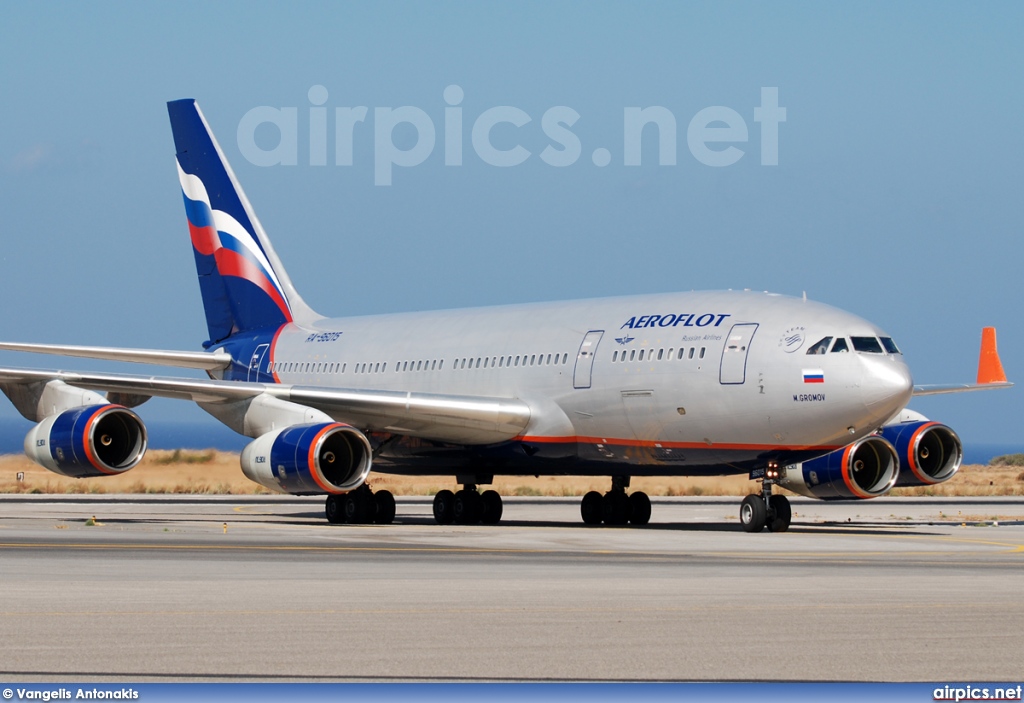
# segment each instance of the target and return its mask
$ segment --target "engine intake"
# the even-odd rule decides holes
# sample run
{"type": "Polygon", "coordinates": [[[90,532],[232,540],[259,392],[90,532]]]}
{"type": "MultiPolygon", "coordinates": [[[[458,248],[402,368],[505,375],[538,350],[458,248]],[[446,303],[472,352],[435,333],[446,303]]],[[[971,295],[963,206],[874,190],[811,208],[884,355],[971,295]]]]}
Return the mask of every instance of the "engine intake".
{"type": "Polygon", "coordinates": [[[940,423],[927,421],[902,423],[883,427],[880,434],[894,445],[901,460],[901,467],[896,486],[913,486],[934,485],[950,479],[956,474],[962,464],[963,452],[961,440],[951,428],[940,423]]]}
{"type": "Polygon", "coordinates": [[[343,493],[359,487],[365,480],[370,470],[372,461],[372,449],[367,438],[355,428],[341,423],[318,423],[292,426],[262,435],[244,448],[241,457],[241,466],[244,474],[251,480],[272,490],[297,495],[343,493]]]}
{"type": "Polygon", "coordinates": [[[899,462],[896,450],[888,440],[880,436],[871,435],[829,454],[798,464],[786,467],[786,476],[779,482],[782,487],[805,496],[826,500],[868,499],[884,495],[895,485],[899,472],[899,462]]]}
{"type": "Polygon", "coordinates": [[[73,478],[82,478],[115,475],[125,472],[137,465],[144,455],[147,447],[147,432],[142,420],[132,411],[120,405],[106,404],[74,408],[46,418],[26,435],[24,447],[26,455],[35,462],[56,473],[73,478]]]}

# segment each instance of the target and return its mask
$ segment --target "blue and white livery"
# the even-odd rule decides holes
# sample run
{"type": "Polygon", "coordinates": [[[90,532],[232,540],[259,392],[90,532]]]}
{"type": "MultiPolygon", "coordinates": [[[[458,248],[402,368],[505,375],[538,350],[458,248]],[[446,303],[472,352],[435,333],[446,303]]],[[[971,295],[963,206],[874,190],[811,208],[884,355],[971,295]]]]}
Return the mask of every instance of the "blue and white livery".
{"type": "Polygon", "coordinates": [[[4,343],[2,349],[146,363],[204,370],[208,379],[0,368],[0,388],[34,427],[26,439],[26,454],[45,467],[72,477],[118,474],[135,466],[146,450],[146,429],[133,408],[153,396],[191,400],[232,429],[254,439],[240,455],[244,475],[277,492],[326,495],[326,518],[332,522],[391,522],[395,516],[395,498],[366,484],[370,471],[451,476],[462,489],[437,493],[433,513],[439,523],[499,522],[503,511],[501,496],[486,487],[496,475],[601,475],[610,477],[610,491],[584,495],[580,513],[587,524],[646,524],[652,507],[644,492],[628,492],[631,476],[748,474],[762,489],[742,500],[740,521],[746,531],[787,530],[791,515],[788,501],[774,486],[826,500],[867,499],[886,494],[894,485],[927,485],[950,479],[961,465],[963,447],[953,430],[905,409],[912,396],[1008,387],[996,350],[994,330],[985,330],[976,383],[915,388],[907,364],[892,338],[867,320],[816,302],[765,293],[697,292],[331,319],[311,311],[291,282],[194,99],[168,103],[178,174],[209,334],[201,352],[4,343]]]}

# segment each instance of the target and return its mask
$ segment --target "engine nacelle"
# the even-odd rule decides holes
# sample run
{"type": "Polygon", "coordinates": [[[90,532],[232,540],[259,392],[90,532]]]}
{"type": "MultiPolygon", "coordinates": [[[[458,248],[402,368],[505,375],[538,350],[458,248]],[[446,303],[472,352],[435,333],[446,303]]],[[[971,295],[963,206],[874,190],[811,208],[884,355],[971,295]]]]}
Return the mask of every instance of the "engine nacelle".
{"type": "Polygon", "coordinates": [[[884,495],[895,485],[899,472],[899,462],[896,450],[888,440],[876,435],[871,435],[829,454],[798,464],[786,467],[785,477],[779,481],[782,487],[805,496],[826,500],[868,499],[884,495]]]}
{"type": "Polygon", "coordinates": [[[357,488],[363,484],[371,468],[372,450],[368,439],[356,429],[348,425],[333,422],[291,426],[262,435],[244,448],[241,457],[241,466],[244,474],[251,480],[272,490],[295,495],[343,493],[357,488]]]}
{"type": "Polygon", "coordinates": [[[81,478],[117,475],[135,467],[144,456],[147,446],[147,432],[142,420],[132,411],[122,406],[113,404],[102,404],[73,408],[46,418],[26,435],[24,447],[25,453],[31,460],[56,473],[73,478],[81,478]]]}
{"type": "Polygon", "coordinates": [[[901,467],[896,486],[915,486],[932,485],[943,482],[953,477],[960,468],[963,458],[962,442],[952,429],[939,423],[927,421],[917,421],[888,425],[882,428],[880,434],[895,446],[897,454],[901,461],[901,467]]]}

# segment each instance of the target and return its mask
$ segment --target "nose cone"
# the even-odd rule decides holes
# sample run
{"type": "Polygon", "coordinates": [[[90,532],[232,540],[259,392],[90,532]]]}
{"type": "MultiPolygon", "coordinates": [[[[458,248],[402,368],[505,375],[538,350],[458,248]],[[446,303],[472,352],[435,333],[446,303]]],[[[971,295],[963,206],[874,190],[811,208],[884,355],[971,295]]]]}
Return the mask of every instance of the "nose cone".
{"type": "Polygon", "coordinates": [[[913,388],[913,381],[907,365],[900,359],[887,356],[871,356],[862,354],[863,373],[861,385],[861,398],[865,406],[876,421],[885,421],[904,408],[911,399],[913,388]]]}

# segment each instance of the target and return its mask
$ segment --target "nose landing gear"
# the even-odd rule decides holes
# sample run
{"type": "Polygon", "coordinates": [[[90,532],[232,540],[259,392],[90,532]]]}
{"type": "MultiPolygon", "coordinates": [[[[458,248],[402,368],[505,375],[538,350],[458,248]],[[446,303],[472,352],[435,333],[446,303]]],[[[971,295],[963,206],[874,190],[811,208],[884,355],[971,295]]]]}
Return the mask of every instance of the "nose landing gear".
{"type": "Polygon", "coordinates": [[[786,532],[790,526],[792,513],[790,503],[784,495],[772,495],[772,486],[776,484],[781,475],[779,467],[773,463],[765,469],[761,484],[761,493],[747,495],[741,503],[739,516],[741,525],[746,532],[761,532],[766,526],[770,532],[786,532]]]}

